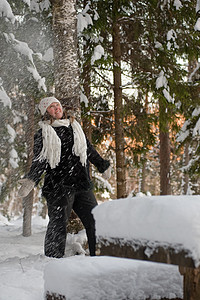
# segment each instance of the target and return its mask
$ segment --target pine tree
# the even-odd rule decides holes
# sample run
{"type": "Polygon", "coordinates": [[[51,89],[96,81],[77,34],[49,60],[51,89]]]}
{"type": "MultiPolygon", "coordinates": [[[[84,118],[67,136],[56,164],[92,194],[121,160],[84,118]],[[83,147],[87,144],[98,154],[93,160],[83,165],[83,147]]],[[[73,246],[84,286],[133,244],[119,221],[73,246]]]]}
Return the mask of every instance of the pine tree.
{"type": "MultiPolygon", "coordinates": [[[[0,49],[1,53],[1,69],[0,74],[5,91],[12,104],[11,110],[9,110],[7,119],[5,123],[7,123],[7,128],[13,128],[16,135],[12,143],[17,154],[13,157],[14,161],[12,161],[11,154],[15,152],[12,150],[10,156],[6,156],[2,165],[4,174],[8,171],[10,176],[5,178],[3,192],[5,189],[8,196],[10,191],[15,186],[18,179],[29,168],[31,161],[31,155],[33,143],[35,108],[34,110],[35,101],[44,94],[52,83],[51,72],[49,72],[51,63],[45,59],[45,52],[50,49],[49,36],[44,37],[44,33],[49,32],[48,25],[47,11],[49,7],[45,6],[45,1],[39,2],[32,0],[29,6],[21,1],[17,2],[9,1],[12,14],[18,16],[13,23],[6,22],[2,24],[1,45],[0,49]],[[43,18],[41,18],[41,10],[46,18],[45,24],[43,18]],[[44,76],[47,78],[46,83],[44,76]]],[[[23,223],[23,234],[27,236],[31,234],[31,219],[33,196],[33,192],[24,202],[24,218],[29,221],[23,223]]],[[[9,136],[4,130],[4,142],[7,135],[8,137],[8,143],[4,145],[8,150],[9,140],[9,136]]],[[[1,192],[2,202],[5,198],[5,193],[1,192]]]]}
{"type": "Polygon", "coordinates": [[[54,46],[54,62],[55,94],[58,99],[65,105],[80,109],[80,82],[78,66],[77,39],[77,29],[76,6],[76,0],[64,0],[66,1],[51,0],[52,5],[53,19],[54,46]]]}

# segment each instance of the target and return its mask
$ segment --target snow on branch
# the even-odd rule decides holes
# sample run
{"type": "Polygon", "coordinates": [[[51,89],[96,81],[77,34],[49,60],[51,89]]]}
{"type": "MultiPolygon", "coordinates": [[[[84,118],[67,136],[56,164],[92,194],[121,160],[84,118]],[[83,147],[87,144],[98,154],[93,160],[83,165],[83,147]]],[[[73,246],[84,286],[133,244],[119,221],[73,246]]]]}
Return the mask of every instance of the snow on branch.
{"type": "MultiPolygon", "coordinates": [[[[89,25],[93,25],[93,21],[88,11],[92,9],[90,8],[89,4],[91,3],[88,3],[85,7],[82,12],[78,13],[77,18],[77,31],[79,35],[83,30],[88,28],[89,25]]],[[[96,20],[100,17],[99,16],[95,9],[94,11],[93,9],[93,19],[96,20]]]]}
{"type": "Polygon", "coordinates": [[[188,128],[188,127],[190,124],[191,123],[190,120],[186,120],[182,127],[180,131],[177,135],[177,142],[181,142],[180,143],[185,141],[188,136],[189,136],[190,132],[188,128]]]}
{"type": "Polygon", "coordinates": [[[177,136],[177,142],[184,142],[190,134],[194,138],[195,136],[199,137],[200,135],[200,117],[197,116],[199,116],[200,114],[200,107],[196,107],[198,108],[195,108],[192,114],[192,117],[199,117],[197,119],[197,120],[194,127],[190,129],[188,129],[191,124],[191,122],[190,120],[186,120],[177,136]]]}
{"type": "Polygon", "coordinates": [[[192,117],[200,115],[200,106],[196,107],[192,113],[192,117]]]}
{"type": "Polygon", "coordinates": [[[8,139],[9,143],[13,143],[16,137],[16,133],[14,129],[12,128],[14,127],[10,127],[12,126],[8,124],[6,125],[7,129],[8,132],[10,137],[9,141],[8,139]]]}
{"type": "Polygon", "coordinates": [[[193,130],[193,137],[197,135],[200,135],[200,118],[199,118],[193,130]]]}
{"type": "Polygon", "coordinates": [[[9,162],[14,169],[19,167],[18,162],[19,162],[19,158],[17,152],[13,147],[9,153],[10,156],[9,161],[9,162]]]}
{"type": "Polygon", "coordinates": [[[188,172],[194,164],[196,164],[197,161],[199,161],[199,156],[196,157],[191,159],[190,159],[189,163],[185,166],[184,166],[181,168],[179,169],[183,172],[188,172]]]}
{"type": "Polygon", "coordinates": [[[37,1],[39,0],[23,0],[24,2],[28,4],[31,11],[35,11],[37,13],[41,12],[45,10],[48,10],[49,9],[51,4],[49,0],[37,1]]]}
{"type": "Polygon", "coordinates": [[[5,0],[1,0],[0,3],[0,17],[7,17],[5,18],[10,19],[10,20],[13,24],[15,21],[15,17],[13,13],[9,3],[5,0]]]}
{"type": "Polygon", "coordinates": [[[4,107],[8,106],[11,110],[12,103],[9,96],[8,96],[1,83],[1,77],[0,80],[0,101],[3,103],[4,107]]]}
{"type": "Polygon", "coordinates": [[[31,73],[33,77],[38,83],[38,87],[39,89],[43,89],[45,92],[47,89],[45,83],[45,78],[43,78],[40,76],[34,63],[33,57],[34,53],[32,49],[30,48],[26,42],[18,41],[20,40],[15,39],[14,35],[11,32],[10,34],[4,33],[4,35],[8,43],[11,43],[15,51],[22,55],[26,56],[28,59],[30,63],[30,66],[27,66],[27,70],[31,73]]]}
{"type": "Polygon", "coordinates": [[[183,5],[182,4],[180,0],[175,0],[174,3],[175,8],[176,6],[176,10],[180,10],[178,9],[182,8],[183,5]]]}
{"type": "Polygon", "coordinates": [[[167,49],[170,50],[173,43],[173,45],[175,46],[173,47],[178,49],[179,47],[176,42],[177,36],[176,32],[172,29],[168,31],[167,34],[167,42],[168,40],[167,45],[167,49]]]}
{"type": "Polygon", "coordinates": [[[12,105],[12,103],[9,96],[7,94],[3,87],[3,81],[0,76],[0,100],[3,104],[5,108],[7,105],[10,109],[12,105]]]}
{"type": "Polygon", "coordinates": [[[158,89],[162,87],[167,87],[168,80],[167,79],[164,74],[164,73],[163,69],[159,74],[158,78],[156,80],[156,88],[158,89]]]}
{"type": "Polygon", "coordinates": [[[30,0],[22,0],[22,1],[30,7],[30,0]]]}
{"type": "Polygon", "coordinates": [[[91,59],[91,64],[93,65],[95,61],[101,59],[101,58],[104,54],[104,49],[101,45],[97,45],[94,49],[94,52],[91,59]]]}
{"type": "MultiPolygon", "coordinates": [[[[167,6],[168,9],[170,9],[170,6],[172,1],[170,0],[161,0],[160,3],[160,7],[162,10],[167,6]]],[[[181,1],[179,0],[174,0],[173,6],[174,5],[176,9],[177,10],[178,10],[183,6],[181,1]]]]}
{"type": "Polygon", "coordinates": [[[169,103],[173,103],[174,105],[174,98],[172,98],[168,90],[167,89],[163,89],[163,93],[165,98],[166,98],[169,103]]]}
{"type": "Polygon", "coordinates": [[[194,25],[194,30],[199,31],[200,31],[200,0],[197,0],[196,7],[197,20],[195,26],[194,25]]]}
{"type": "Polygon", "coordinates": [[[91,19],[90,15],[86,13],[84,16],[82,13],[79,13],[77,16],[77,32],[80,33],[90,25],[93,25],[92,19],[91,19]]]}
{"type": "Polygon", "coordinates": [[[198,18],[196,23],[194,27],[194,28],[196,31],[200,31],[200,18],[198,18]]]}
{"type": "Polygon", "coordinates": [[[82,92],[81,91],[80,98],[80,102],[85,104],[85,107],[88,107],[88,101],[89,103],[87,96],[82,92]]]}
{"type": "Polygon", "coordinates": [[[8,133],[9,137],[10,137],[8,141],[11,144],[13,144],[10,151],[9,152],[9,162],[12,167],[13,169],[14,167],[14,169],[19,167],[18,163],[19,161],[18,153],[17,152],[14,147],[14,141],[16,137],[16,133],[14,129],[11,125],[7,124],[6,126],[8,133]]]}
{"type": "Polygon", "coordinates": [[[196,67],[190,75],[188,79],[189,82],[192,82],[192,77],[196,74],[200,67],[200,65],[198,62],[196,67]]]}
{"type": "Polygon", "coordinates": [[[104,188],[107,188],[110,193],[114,193],[114,190],[110,183],[101,176],[100,176],[97,174],[93,174],[94,178],[96,178],[99,182],[103,184],[104,188]]]}
{"type": "Polygon", "coordinates": [[[174,99],[175,98],[171,97],[170,93],[170,89],[168,85],[168,81],[165,75],[163,70],[162,69],[160,73],[159,74],[159,75],[156,80],[156,88],[158,89],[163,88],[163,94],[165,98],[166,98],[169,103],[173,103],[174,105],[174,99]]]}

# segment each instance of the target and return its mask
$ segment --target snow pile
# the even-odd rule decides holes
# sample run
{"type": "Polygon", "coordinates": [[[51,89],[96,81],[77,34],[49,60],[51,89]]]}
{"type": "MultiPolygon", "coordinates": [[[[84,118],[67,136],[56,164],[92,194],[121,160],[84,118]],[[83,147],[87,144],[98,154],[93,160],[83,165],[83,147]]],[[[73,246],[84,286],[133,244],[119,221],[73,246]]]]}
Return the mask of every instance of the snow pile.
{"type": "Polygon", "coordinates": [[[87,242],[87,238],[85,229],[83,229],[77,234],[72,234],[68,233],[67,236],[65,252],[65,256],[72,256],[78,254],[86,254],[86,252],[83,248],[82,245],[86,244],[87,242]]]}
{"type": "Polygon", "coordinates": [[[163,196],[141,197],[135,197],[128,199],[121,199],[113,201],[105,202],[98,206],[93,211],[96,223],[96,233],[98,238],[101,239],[101,237],[108,239],[113,238],[121,238],[126,241],[131,240],[139,240],[145,245],[146,241],[151,241],[151,249],[155,248],[158,246],[171,246],[178,251],[184,249],[189,252],[196,265],[199,266],[200,262],[200,196],[190,196],[163,196]]]}
{"type": "Polygon", "coordinates": [[[1,262],[0,267],[0,280],[1,278],[0,287],[1,291],[0,296],[0,300],[40,300],[44,299],[43,294],[43,272],[45,264],[50,260],[46,257],[41,256],[43,255],[29,255],[28,257],[24,257],[20,259],[14,256],[13,252],[13,257],[5,261],[1,262]]]}
{"type": "MultiPolygon", "coordinates": [[[[48,218],[44,220],[40,217],[36,216],[32,218],[32,237],[22,237],[22,218],[14,218],[9,221],[0,214],[0,296],[0,300],[39,300],[44,299],[44,269],[45,271],[45,287],[49,288],[50,285],[58,290],[60,286],[68,290],[68,294],[77,294],[79,288],[79,296],[78,300],[83,299],[83,295],[91,293],[98,296],[91,298],[86,297],[87,300],[93,299],[97,300],[106,299],[97,295],[109,294],[107,300],[120,300],[124,298],[112,298],[119,290],[119,297],[128,293],[136,295],[136,300],[143,300],[148,297],[152,299],[160,299],[164,297],[171,299],[178,297],[182,298],[183,279],[178,270],[177,266],[139,261],[104,257],[97,257],[93,258],[81,256],[68,257],[61,259],[56,259],[45,257],[43,253],[44,239],[48,218]],[[57,263],[61,271],[66,274],[62,277],[57,275],[57,263]],[[56,283],[59,286],[55,287],[56,283]]],[[[73,255],[74,246],[78,243],[82,243],[85,239],[85,234],[83,230],[77,235],[68,235],[67,240],[66,255],[73,255]]],[[[75,300],[78,298],[72,297],[71,299],[75,300]]]]}
{"type": "Polygon", "coordinates": [[[4,216],[0,214],[0,226],[5,225],[11,225],[11,224],[8,220],[8,219],[4,217],[4,216]]]}
{"type": "Polygon", "coordinates": [[[112,300],[131,299],[135,300],[156,299],[160,299],[164,297],[171,299],[177,297],[182,297],[182,278],[177,274],[173,274],[174,266],[135,261],[134,260],[110,257],[91,257],[80,256],[63,259],[50,261],[45,267],[44,275],[45,285],[45,292],[57,293],[64,296],[69,300],[92,300],[97,299],[112,300]]]}

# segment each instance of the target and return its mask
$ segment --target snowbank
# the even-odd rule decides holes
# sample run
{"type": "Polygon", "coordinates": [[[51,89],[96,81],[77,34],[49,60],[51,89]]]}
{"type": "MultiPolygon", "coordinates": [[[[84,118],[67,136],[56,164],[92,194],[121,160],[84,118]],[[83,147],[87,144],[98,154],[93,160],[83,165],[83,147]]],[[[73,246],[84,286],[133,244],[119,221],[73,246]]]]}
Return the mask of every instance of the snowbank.
{"type": "Polygon", "coordinates": [[[182,298],[182,280],[178,273],[173,273],[174,266],[144,262],[134,260],[110,257],[92,257],[76,256],[73,257],[50,261],[45,267],[44,274],[45,288],[45,293],[49,291],[56,294],[64,295],[69,300],[92,300],[96,299],[113,300],[129,299],[138,300],[151,299],[160,299],[163,297],[170,299],[178,297],[182,298]]]}
{"type": "Polygon", "coordinates": [[[188,250],[197,267],[200,265],[200,196],[153,196],[151,197],[135,197],[128,199],[122,199],[106,202],[103,203],[94,209],[93,212],[96,223],[96,233],[98,239],[105,238],[109,241],[109,238],[122,238],[126,241],[134,239],[138,239],[145,242],[147,241],[151,241],[151,248],[166,245],[171,245],[175,250],[180,251],[180,249],[188,250]]]}
{"type": "MultiPolygon", "coordinates": [[[[135,293],[135,300],[142,300],[146,298],[159,299],[166,297],[170,299],[177,297],[182,298],[183,278],[179,273],[177,266],[132,260],[125,260],[116,258],[100,257],[93,258],[81,256],[76,256],[60,259],[56,259],[45,257],[43,253],[43,248],[44,240],[48,219],[43,220],[40,216],[33,217],[32,224],[32,237],[22,237],[22,218],[15,218],[9,221],[0,214],[0,296],[0,300],[39,300],[44,299],[44,278],[46,289],[50,287],[54,288],[57,282],[56,292],[61,284],[69,295],[78,294],[78,287],[80,287],[79,296],[83,290],[84,295],[88,295],[91,291],[96,295],[104,295],[106,290],[109,300],[119,291],[119,298],[114,298],[113,300],[121,300],[122,293],[126,294],[126,287],[128,293],[135,293]],[[57,274],[57,263],[65,276],[60,278],[57,274]]],[[[84,230],[77,235],[69,235],[67,239],[66,255],[74,255],[74,244],[81,243],[85,239],[84,230]]],[[[107,299],[102,297],[93,297],[92,300],[107,299]]],[[[72,296],[71,300],[77,299],[72,296]]],[[[82,295],[78,299],[83,299],[82,295]]],[[[86,300],[92,299],[85,297],[86,300]]]]}

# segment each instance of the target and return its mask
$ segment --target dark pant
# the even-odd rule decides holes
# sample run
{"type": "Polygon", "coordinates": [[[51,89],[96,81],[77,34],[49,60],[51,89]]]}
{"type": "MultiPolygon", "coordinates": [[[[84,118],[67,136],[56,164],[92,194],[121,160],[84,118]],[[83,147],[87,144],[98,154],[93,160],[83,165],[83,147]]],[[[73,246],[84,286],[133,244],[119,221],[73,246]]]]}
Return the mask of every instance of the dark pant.
{"type": "Polygon", "coordinates": [[[95,255],[96,242],[95,229],[95,222],[91,211],[97,204],[96,199],[92,191],[75,192],[68,200],[66,206],[62,206],[58,207],[49,205],[51,203],[51,199],[47,199],[48,204],[48,208],[49,222],[45,238],[45,244],[44,248],[46,256],[59,258],[64,256],[65,251],[66,237],[67,233],[66,226],[72,210],[73,209],[80,219],[85,227],[88,240],[90,255],[93,256],[95,255]]]}

